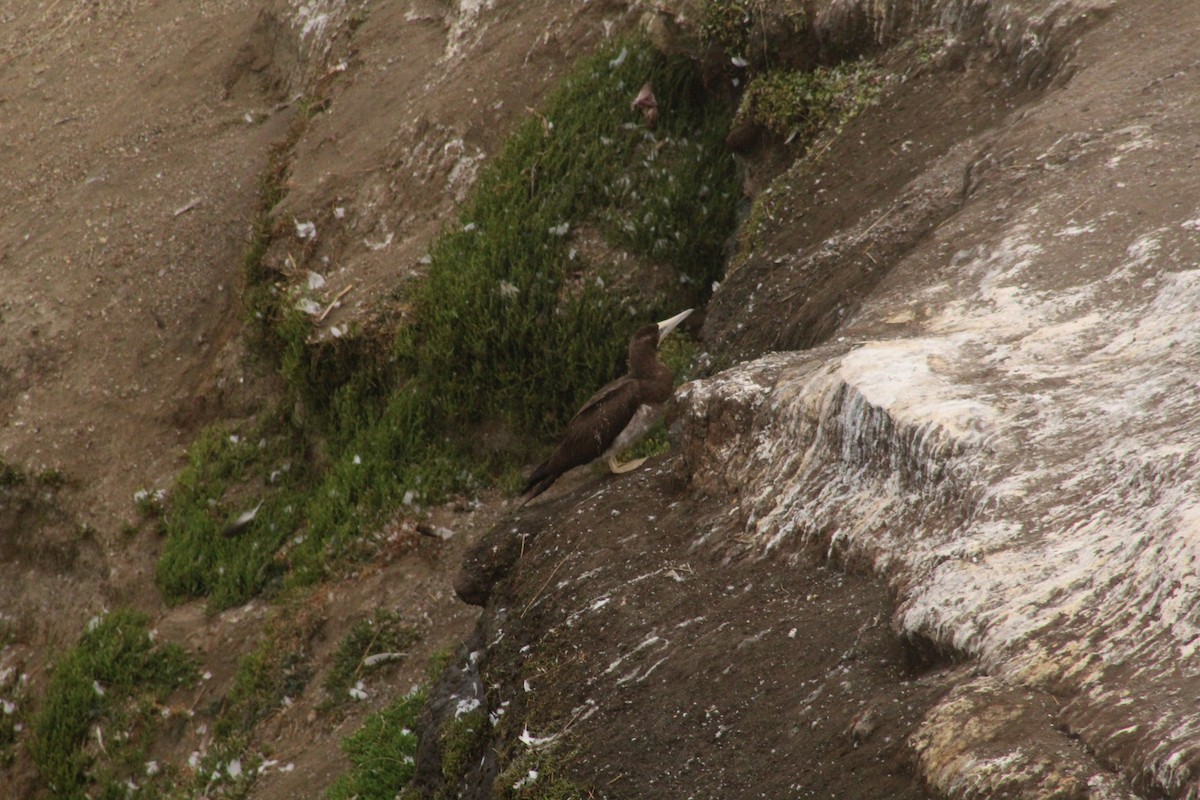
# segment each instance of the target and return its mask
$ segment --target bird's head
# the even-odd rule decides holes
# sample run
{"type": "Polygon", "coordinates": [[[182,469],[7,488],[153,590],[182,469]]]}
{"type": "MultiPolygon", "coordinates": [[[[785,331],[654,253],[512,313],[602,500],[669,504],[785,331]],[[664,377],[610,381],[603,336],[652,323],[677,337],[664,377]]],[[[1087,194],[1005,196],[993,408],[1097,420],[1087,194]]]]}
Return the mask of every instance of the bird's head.
{"type": "Polygon", "coordinates": [[[636,370],[641,362],[648,359],[652,360],[659,345],[693,310],[687,309],[679,314],[657,323],[644,325],[635,332],[629,346],[629,359],[631,368],[636,370]]]}

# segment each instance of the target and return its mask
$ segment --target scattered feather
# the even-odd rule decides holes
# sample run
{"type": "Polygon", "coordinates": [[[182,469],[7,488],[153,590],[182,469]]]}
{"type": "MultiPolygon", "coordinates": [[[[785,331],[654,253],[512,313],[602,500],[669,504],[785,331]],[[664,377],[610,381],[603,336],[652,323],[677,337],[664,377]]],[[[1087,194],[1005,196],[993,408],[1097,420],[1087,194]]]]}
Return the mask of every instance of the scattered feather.
{"type": "Polygon", "coordinates": [[[477,698],[468,698],[464,699],[460,699],[455,710],[455,720],[478,709],[482,702],[477,698]]]}
{"type": "Polygon", "coordinates": [[[529,747],[534,749],[541,748],[553,743],[557,739],[557,735],[552,735],[545,737],[534,737],[526,727],[518,738],[524,744],[529,747]]]}
{"type": "Polygon", "coordinates": [[[395,652],[387,652],[370,655],[364,658],[362,663],[364,667],[371,668],[383,663],[400,660],[404,657],[405,653],[395,652]]]}
{"type": "Polygon", "coordinates": [[[364,240],[364,242],[369,249],[373,251],[380,251],[390,246],[394,239],[394,233],[388,232],[384,240],[380,242],[372,242],[364,240]]]}
{"type": "Polygon", "coordinates": [[[516,781],[513,785],[513,790],[519,790],[526,786],[531,785],[536,782],[539,776],[538,770],[531,768],[527,775],[516,781]]]}
{"type": "Polygon", "coordinates": [[[313,316],[321,315],[322,309],[320,304],[310,298],[302,298],[296,302],[295,308],[303,313],[313,316]]]}

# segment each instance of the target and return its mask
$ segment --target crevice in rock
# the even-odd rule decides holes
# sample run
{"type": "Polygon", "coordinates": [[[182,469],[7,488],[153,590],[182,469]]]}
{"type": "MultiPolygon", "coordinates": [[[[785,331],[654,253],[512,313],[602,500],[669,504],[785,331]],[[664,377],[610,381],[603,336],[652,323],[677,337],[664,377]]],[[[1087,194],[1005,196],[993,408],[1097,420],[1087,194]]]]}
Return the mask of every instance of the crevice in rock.
{"type": "MultiPolygon", "coordinates": [[[[709,308],[702,335],[717,368],[773,350],[806,349],[831,340],[896,264],[957,212],[990,174],[994,134],[1018,109],[1065,81],[1078,33],[1107,13],[1108,3],[1070,1],[1035,10],[1004,4],[972,2],[894,3],[828,3],[813,12],[812,24],[825,61],[886,49],[923,29],[943,38],[943,59],[931,58],[927,66],[905,73],[876,103],[815,153],[805,154],[756,197],[750,228],[709,308]],[[769,316],[779,323],[765,328],[746,326],[747,312],[769,316]]],[[[758,184],[780,167],[780,147],[755,147],[748,172],[758,184]]]]}

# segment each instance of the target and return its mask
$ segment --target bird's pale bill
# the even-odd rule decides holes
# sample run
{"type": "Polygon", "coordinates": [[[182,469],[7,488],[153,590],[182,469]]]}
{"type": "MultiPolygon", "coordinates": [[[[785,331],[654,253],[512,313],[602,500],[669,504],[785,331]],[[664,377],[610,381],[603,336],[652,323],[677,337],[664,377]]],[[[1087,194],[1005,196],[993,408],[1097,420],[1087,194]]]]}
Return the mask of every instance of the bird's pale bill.
{"type": "Polygon", "coordinates": [[[658,339],[660,343],[685,319],[692,313],[693,309],[688,309],[670,318],[657,323],[659,331],[658,339]]]}

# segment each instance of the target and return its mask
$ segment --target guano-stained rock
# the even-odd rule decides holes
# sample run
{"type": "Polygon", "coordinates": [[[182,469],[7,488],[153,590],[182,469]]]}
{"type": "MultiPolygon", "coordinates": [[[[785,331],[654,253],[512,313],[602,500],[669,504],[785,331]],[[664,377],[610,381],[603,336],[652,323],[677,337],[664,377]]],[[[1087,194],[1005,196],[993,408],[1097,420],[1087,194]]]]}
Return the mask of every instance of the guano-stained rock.
{"type": "MultiPolygon", "coordinates": [[[[1070,80],[1011,117],[981,155],[999,164],[949,217],[901,259],[825,345],[805,353],[768,355],[691,386],[684,391],[684,454],[698,485],[737,496],[748,544],[765,560],[811,549],[869,567],[890,582],[901,603],[893,623],[898,633],[975,661],[988,683],[969,686],[930,713],[915,741],[925,779],[947,797],[1128,797],[1098,773],[1097,762],[1117,766],[1139,791],[1181,798],[1200,798],[1200,576],[1200,469],[1200,392],[1200,187],[1195,180],[1200,84],[1188,31],[1200,27],[1200,8],[1167,3],[1125,4],[1077,45],[1078,70],[1070,80]],[[955,741],[956,756],[939,745],[971,719],[1023,714],[1012,692],[1047,692],[1062,701],[1054,720],[1096,760],[1054,783],[1036,768],[1062,744],[1028,740],[1017,758],[984,755],[986,736],[955,741]],[[1155,36],[1154,53],[1129,63],[1120,44],[1132,36],[1155,36]]],[[[963,4],[978,8],[986,21],[1023,4],[963,4]]],[[[1056,25],[1069,4],[1051,4],[1039,24],[1056,25]]]]}

